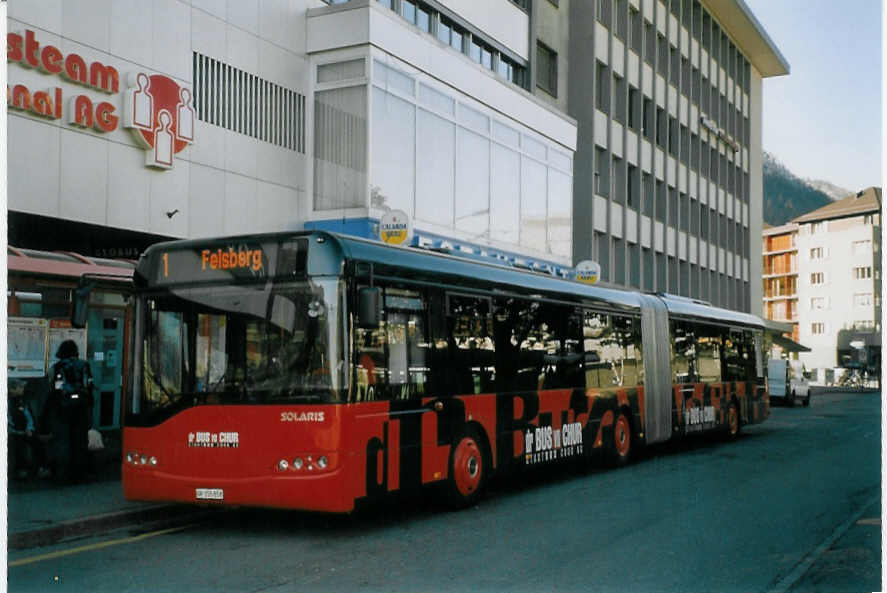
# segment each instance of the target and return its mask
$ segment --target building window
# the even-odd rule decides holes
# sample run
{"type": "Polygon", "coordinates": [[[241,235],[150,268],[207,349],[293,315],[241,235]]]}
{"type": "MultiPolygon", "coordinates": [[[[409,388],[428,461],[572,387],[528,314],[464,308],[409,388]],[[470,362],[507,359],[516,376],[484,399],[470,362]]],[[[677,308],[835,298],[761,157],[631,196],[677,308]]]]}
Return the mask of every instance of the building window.
{"type": "Polygon", "coordinates": [[[810,248],[810,260],[819,260],[823,259],[823,248],[821,247],[810,248]]]}
{"type": "Polygon", "coordinates": [[[872,297],[872,293],[859,293],[854,295],[854,299],[853,301],[855,307],[871,307],[873,302],[872,297]]]}
{"type": "Polygon", "coordinates": [[[823,310],[827,308],[827,301],[826,297],[812,297],[810,300],[810,310],[823,310]]]}
{"type": "Polygon", "coordinates": [[[656,119],[657,123],[656,128],[656,141],[657,145],[663,148],[666,148],[667,126],[667,120],[665,116],[665,112],[663,108],[657,106],[656,111],[656,119]]]}
{"type": "Polygon", "coordinates": [[[640,95],[639,90],[629,85],[628,98],[628,122],[629,128],[637,131],[638,127],[640,113],[640,102],[639,104],[640,95]]]}
{"type": "Polygon", "coordinates": [[[810,274],[810,285],[820,285],[824,284],[824,272],[815,272],[810,274]]]}
{"type": "Polygon", "coordinates": [[[597,20],[609,29],[611,26],[612,21],[611,8],[611,4],[612,0],[595,0],[596,13],[597,20]]]}
{"type": "Polygon", "coordinates": [[[613,80],[612,105],[613,105],[613,119],[622,123],[626,123],[627,99],[625,91],[625,79],[619,76],[614,73],[613,80]]]}
{"type": "Polygon", "coordinates": [[[610,177],[609,157],[607,152],[599,148],[595,148],[595,158],[594,187],[594,193],[605,197],[609,197],[610,177]]]}
{"type": "Polygon", "coordinates": [[[653,117],[654,112],[652,100],[648,98],[644,97],[643,102],[642,120],[641,123],[643,136],[648,139],[652,139],[654,126],[653,117]]]}
{"type": "Polygon", "coordinates": [[[653,24],[645,21],[644,26],[645,45],[644,54],[644,59],[646,63],[652,66],[654,62],[654,58],[656,49],[656,36],[653,24]]]}
{"type": "Polygon", "coordinates": [[[540,42],[537,42],[537,86],[554,97],[557,97],[557,53],[540,42]]]}
{"type": "Polygon", "coordinates": [[[615,0],[615,8],[616,12],[615,16],[616,30],[616,37],[626,41],[628,33],[628,27],[626,5],[625,0],[615,0]]]}
{"type": "Polygon", "coordinates": [[[875,329],[876,326],[874,320],[860,320],[853,323],[853,329],[860,330],[871,329],[875,329]]]}
{"type": "Polygon", "coordinates": [[[872,266],[862,266],[860,267],[854,267],[853,269],[854,279],[868,279],[872,277],[872,266]]]}
{"type": "MultiPolygon", "coordinates": [[[[193,72],[194,106],[199,120],[301,153],[305,152],[305,122],[306,108],[304,95],[204,55],[193,52],[193,72]]],[[[364,77],[364,59],[355,60],[322,66],[318,68],[318,76],[338,77],[337,80],[364,77]]]]}
{"type": "Polygon", "coordinates": [[[811,324],[811,334],[816,335],[821,335],[825,333],[825,323],[820,322],[816,322],[811,324]]]}
{"type": "Polygon", "coordinates": [[[810,234],[817,234],[821,233],[825,231],[825,223],[823,222],[812,223],[810,230],[810,234]]]}
{"type": "Polygon", "coordinates": [[[640,55],[642,51],[643,35],[643,29],[642,18],[640,12],[632,7],[630,7],[629,16],[629,28],[628,32],[629,36],[629,46],[636,54],[640,55]]]}
{"type": "Polygon", "coordinates": [[[853,241],[852,246],[852,251],[853,255],[867,255],[872,253],[872,240],[863,240],[861,241],[853,241]]]}
{"type": "Polygon", "coordinates": [[[596,82],[595,86],[596,98],[595,105],[597,109],[604,113],[609,113],[610,87],[608,70],[607,66],[599,62],[596,62],[596,82]]]}

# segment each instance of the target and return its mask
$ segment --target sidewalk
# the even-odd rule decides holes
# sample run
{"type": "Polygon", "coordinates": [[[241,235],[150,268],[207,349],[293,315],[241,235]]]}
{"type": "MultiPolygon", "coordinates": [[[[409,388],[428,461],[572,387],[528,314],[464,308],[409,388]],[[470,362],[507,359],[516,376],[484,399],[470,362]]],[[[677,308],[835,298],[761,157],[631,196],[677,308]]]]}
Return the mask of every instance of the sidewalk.
{"type": "Polygon", "coordinates": [[[47,481],[28,484],[26,488],[11,481],[7,500],[8,540],[8,549],[20,549],[47,545],[72,537],[96,534],[131,524],[175,518],[187,513],[201,510],[184,506],[131,502],[124,499],[121,483],[118,479],[65,486],[56,486],[47,481]]]}
{"type": "Polygon", "coordinates": [[[852,591],[872,592],[883,591],[881,580],[881,513],[880,496],[876,501],[869,503],[844,525],[839,527],[833,535],[818,549],[813,552],[807,562],[803,562],[796,570],[796,578],[787,590],[783,589],[789,593],[805,593],[810,591],[838,593],[852,591]]]}
{"type": "Polygon", "coordinates": [[[95,479],[84,483],[59,486],[49,479],[9,480],[7,494],[7,536],[9,549],[21,549],[47,545],[66,539],[97,534],[128,525],[151,522],[172,521],[204,512],[202,508],[183,505],[131,502],[124,499],[120,477],[121,464],[119,440],[106,438],[106,449],[94,455],[95,479]]]}

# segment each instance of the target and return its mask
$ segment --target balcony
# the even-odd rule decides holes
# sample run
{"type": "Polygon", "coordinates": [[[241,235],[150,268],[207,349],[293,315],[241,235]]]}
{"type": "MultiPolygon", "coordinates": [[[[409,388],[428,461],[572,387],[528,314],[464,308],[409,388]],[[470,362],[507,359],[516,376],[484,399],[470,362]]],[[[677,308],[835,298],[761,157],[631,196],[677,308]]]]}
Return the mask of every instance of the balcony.
{"type": "Polygon", "coordinates": [[[798,270],[796,266],[774,266],[772,267],[765,267],[763,270],[763,278],[771,278],[781,276],[798,275],[798,270]]]}

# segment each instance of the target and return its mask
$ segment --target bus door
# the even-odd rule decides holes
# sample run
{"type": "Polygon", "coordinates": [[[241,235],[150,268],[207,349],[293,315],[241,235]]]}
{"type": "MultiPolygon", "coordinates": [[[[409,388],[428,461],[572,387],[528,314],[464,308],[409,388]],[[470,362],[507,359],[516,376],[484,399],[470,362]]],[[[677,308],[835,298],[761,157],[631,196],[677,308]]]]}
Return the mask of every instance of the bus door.
{"type": "Polygon", "coordinates": [[[645,382],[645,439],[648,444],[664,441],[670,438],[672,433],[672,416],[673,404],[671,374],[670,345],[667,308],[660,299],[651,295],[639,295],[641,300],[641,319],[643,342],[645,382]]]}
{"type": "Polygon", "coordinates": [[[427,336],[426,298],[421,292],[387,286],[383,287],[382,322],[377,329],[355,329],[355,399],[359,402],[388,402],[387,410],[374,406],[361,407],[358,416],[361,422],[375,425],[367,429],[380,434],[373,442],[378,442],[379,455],[368,455],[368,475],[375,480],[374,489],[393,491],[417,488],[422,482],[422,463],[423,415],[430,409],[422,403],[428,389],[431,344],[427,336]]]}

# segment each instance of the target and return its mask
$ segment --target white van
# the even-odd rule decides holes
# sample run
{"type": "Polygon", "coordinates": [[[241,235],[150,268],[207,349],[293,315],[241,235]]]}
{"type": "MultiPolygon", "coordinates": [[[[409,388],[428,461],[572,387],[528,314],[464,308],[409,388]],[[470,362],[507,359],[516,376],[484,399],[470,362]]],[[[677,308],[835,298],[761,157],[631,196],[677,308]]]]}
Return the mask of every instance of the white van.
{"type": "Polygon", "coordinates": [[[810,405],[810,389],[809,384],[804,372],[805,370],[803,363],[797,360],[789,360],[788,376],[789,392],[787,398],[787,403],[792,406],[798,398],[803,398],[803,404],[805,407],[810,405]]]}
{"type": "Polygon", "coordinates": [[[804,365],[799,361],[795,360],[787,361],[783,359],[770,359],[768,363],[768,389],[771,400],[776,401],[781,400],[791,407],[796,401],[802,398],[804,406],[809,406],[810,400],[810,390],[808,382],[804,374],[804,365]]]}

